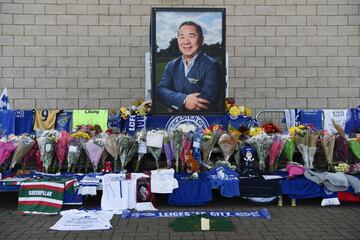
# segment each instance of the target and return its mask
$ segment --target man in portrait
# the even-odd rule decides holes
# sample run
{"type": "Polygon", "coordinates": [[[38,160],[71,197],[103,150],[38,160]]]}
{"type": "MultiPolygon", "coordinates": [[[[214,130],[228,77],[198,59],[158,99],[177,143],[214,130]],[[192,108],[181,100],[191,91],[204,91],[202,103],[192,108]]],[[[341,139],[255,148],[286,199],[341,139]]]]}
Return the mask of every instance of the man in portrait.
{"type": "Polygon", "coordinates": [[[167,63],[161,79],[156,88],[156,98],[167,107],[169,112],[179,111],[180,112],[215,112],[219,111],[218,102],[222,90],[223,92],[221,81],[223,81],[220,64],[213,58],[209,56],[202,51],[202,47],[204,44],[204,34],[201,26],[193,21],[186,21],[179,25],[177,40],[179,49],[182,55],[179,57],[167,63]]]}

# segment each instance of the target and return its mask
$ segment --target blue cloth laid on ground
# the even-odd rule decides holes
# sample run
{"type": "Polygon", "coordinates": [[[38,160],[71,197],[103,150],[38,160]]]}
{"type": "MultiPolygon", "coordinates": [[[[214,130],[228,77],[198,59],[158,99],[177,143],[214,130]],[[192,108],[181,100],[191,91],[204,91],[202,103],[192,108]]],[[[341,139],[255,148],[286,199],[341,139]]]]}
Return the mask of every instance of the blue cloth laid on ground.
{"type": "MultiPolygon", "coordinates": [[[[311,181],[303,176],[301,176],[291,179],[285,179],[285,178],[280,181],[281,189],[282,194],[287,195],[291,198],[296,199],[304,199],[311,198],[322,197],[323,187],[311,181]]],[[[353,187],[349,186],[350,187],[346,190],[352,193],[354,193],[353,187]]],[[[353,177],[360,179],[360,175],[357,175],[353,177]]]]}
{"type": "Polygon", "coordinates": [[[188,179],[192,174],[184,173],[175,173],[175,177],[177,180],[180,188],[174,189],[173,194],[169,194],[169,204],[174,205],[201,205],[207,203],[213,199],[212,190],[211,184],[205,173],[198,173],[199,179],[188,179]]]}
{"type": "Polygon", "coordinates": [[[222,165],[212,169],[208,172],[207,172],[212,188],[219,188],[220,190],[221,195],[225,197],[231,197],[240,196],[240,191],[239,180],[238,178],[239,174],[233,170],[226,166],[222,165]]]}
{"type": "Polygon", "coordinates": [[[303,176],[301,176],[291,179],[283,179],[280,181],[281,189],[282,194],[287,195],[291,198],[296,199],[303,199],[321,197],[321,195],[322,191],[320,186],[313,182],[307,179],[303,176]]]}

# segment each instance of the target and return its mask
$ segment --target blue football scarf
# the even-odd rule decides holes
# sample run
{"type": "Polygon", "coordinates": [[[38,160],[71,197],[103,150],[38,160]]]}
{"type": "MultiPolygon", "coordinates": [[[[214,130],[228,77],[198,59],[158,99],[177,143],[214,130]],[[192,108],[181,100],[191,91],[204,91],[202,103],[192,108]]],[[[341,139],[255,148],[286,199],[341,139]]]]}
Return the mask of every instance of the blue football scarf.
{"type": "Polygon", "coordinates": [[[25,133],[28,134],[32,133],[34,124],[34,117],[33,110],[16,110],[15,113],[15,135],[21,135],[25,133]]]}
{"type": "Polygon", "coordinates": [[[132,212],[128,210],[124,210],[122,213],[122,219],[133,218],[156,218],[183,217],[187,217],[193,215],[202,215],[206,214],[215,217],[233,217],[256,218],[264,218],[270,221],[271,217],[270,212],[265,208],[258,211],[169,211],[147,212],[132,212]]]}
{"type": "Polygon", "coordinates": [[[147,128],[146,121],[147,117],[146,116],[142,116],[130,115],[126,120],[125,127],[125,131],[127,134],[132,136],[135,135],[136,131],[141,130],[147,128]]]}
{"type": "Polygon", "coordinates": [[[9,135],[15,133],[15,112],[12,110],[1,110],[0,113],[0,137],[9,135]]]}

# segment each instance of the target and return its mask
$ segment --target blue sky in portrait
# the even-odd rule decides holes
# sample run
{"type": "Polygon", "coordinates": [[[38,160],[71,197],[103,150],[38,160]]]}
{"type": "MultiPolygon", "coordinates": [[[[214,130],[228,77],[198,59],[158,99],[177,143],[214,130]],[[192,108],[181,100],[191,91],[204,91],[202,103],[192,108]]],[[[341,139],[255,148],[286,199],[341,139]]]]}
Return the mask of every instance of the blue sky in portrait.
{"type": "Polygon", "coordinates": [[[202,27],[204,34],[205,39],[205,43],[209,45],[219,42],[221,43],[222,37],[222,12],[196,12],[160,11],[156,13],[156,42],[160,49],[166,49],[169,45],[170,40],[177,37],[177,31],[180,24],[185,21],[193,21],[197,23],[202,27]]]}

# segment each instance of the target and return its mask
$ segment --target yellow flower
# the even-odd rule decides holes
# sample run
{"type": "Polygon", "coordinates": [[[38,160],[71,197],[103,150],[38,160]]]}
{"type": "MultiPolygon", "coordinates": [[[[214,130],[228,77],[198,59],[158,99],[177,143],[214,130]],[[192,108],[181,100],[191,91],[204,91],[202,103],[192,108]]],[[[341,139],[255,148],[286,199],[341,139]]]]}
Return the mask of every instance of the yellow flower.
{"type": "Polygon", "coordinates": [[[138,107],[145,101],[143,99],[140,99],[136,100],[133,104],[134,106],[138,107]]]}
{"type": "Polygon", "coordinates": [[[259,127],[255,128],[251,127],[253,128],[250,128],[249,132],[249,136],[255,136],[263,132],[263,129],[259,127]]]}
{"type": "Polygon", "coordinates": [[[87,140],[91,139],[90,138],[90,135],[82,131],[77,131],[79,132],[72,133],[71,136],[73,138],[77,138],[77,139],[81,138],[87,140]]]}
{"type": "Polygon", "coordinates": [[[245,115],[247,116],[251,116],[252,114],[252,112],[250,108],[246,107],[245,108],[245,115]]]}
{"type": "Polygon", "coordinates": [[[302,132],[302,128],[301,130],[300,126],[296,127],[290,127],[288,131],[290,136],[294,139],[296,133],[302,132]]]}
{"type": "Polygon", "coordinates": [[[233,105],[230,109],[229,111],[230,115],[235,117],[240,115],[240,109],[235,105],[233,105]]]}
{"type": "Polygon", "coordinates": [[[229,134],[234,136],[239,137],[241,134],[241,132],[235,128],[229,128],[228,130],[229,134]]]}
{"type": "Polygon", "coordinates": [[[128,116],[130,113],[128,109],[124,107],[121,107],[120,110],[121,114],[121,118],[125,120],[126,120],[128,116]]]}

